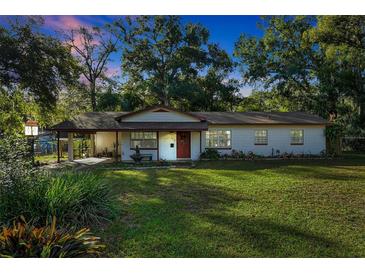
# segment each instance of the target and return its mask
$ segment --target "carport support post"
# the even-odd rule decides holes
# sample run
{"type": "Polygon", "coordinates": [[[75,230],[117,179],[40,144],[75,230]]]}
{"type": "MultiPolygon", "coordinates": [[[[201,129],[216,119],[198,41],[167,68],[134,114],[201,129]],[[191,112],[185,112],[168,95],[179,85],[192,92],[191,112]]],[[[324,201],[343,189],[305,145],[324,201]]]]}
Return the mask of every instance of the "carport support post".
{"type": "Polygon", "coordinates": [[[60,133],[61,132],[57,131],[57,163],[60,163],[60,133]]]}
{"type": "Polygon", "coordinates": [[[91,151],[92,158],[93,157],[95,157],[95,134],[90,134],[91,151]]]}
{"type": "Polygon", "coordinates": [[[73,161],[73,134],[72,132],[68,132],[68,159],[69,161],[73,161]]]}

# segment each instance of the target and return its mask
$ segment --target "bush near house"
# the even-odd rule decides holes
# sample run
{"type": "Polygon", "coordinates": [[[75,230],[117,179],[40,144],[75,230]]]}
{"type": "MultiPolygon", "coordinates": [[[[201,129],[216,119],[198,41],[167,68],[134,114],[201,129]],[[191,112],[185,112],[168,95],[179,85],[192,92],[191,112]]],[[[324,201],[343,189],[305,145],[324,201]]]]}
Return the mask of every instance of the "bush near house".
{"type": "Polygon", "coordinates": [[[43,227],[36,227],[25,221],[24,217],[21,217],[16,223],[15,221],[11,227],[4,227],[0,233],[0,257],[7,258],[27,257],[50,258],[75,257],[92,257],[99,256],[104,248],[104,245],[99,243],[99,238],[92,235],[89,231],[89,229],[84,228],[78,231],[74,232],[56,229],[56,218],[53,218],[51,225],[47,225],[43,227]]]}
{"type": "Polygon", "coordinates": [[[212,148],[208,148],[206,149],[205,150],[205,151],[201,153],[200,158],[201,159],[219,159],[220,157],[220,155],[218,151],[217,150],[217,149],[212,148]]]}
{"type": "Polygon", "coordinates": [[[220,154],[217,149],[209,148],[202,152],[199,159],[204,160],[216,160],[220,159],[227,160],[246,160],[269,159],[292,159],[325,158],[332,158],[336,155],[325,153],[327,152],[323,150],[320,154],[302,153],[292,153],[294,152],[289,153],[287,152],[281,153],[280,150],[276,150],[272,149],[272,154],[269,156],[258,155],[251,151],[245,153],[241,150],[236,150],[232,149],[230,153],[220,154]]]}

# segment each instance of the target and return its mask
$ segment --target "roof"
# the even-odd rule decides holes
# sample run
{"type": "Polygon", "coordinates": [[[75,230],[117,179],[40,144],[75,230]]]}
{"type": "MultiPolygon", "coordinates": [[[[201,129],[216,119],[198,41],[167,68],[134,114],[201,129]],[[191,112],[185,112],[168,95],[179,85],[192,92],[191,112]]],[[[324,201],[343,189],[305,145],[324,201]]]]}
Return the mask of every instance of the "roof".
{"type": "Polygon", "coordinates": [[[184,114],[192,117],[196,119],[201,121],[205,121],[205,117],[202,117],[197,114],[198,113],[190,112],[185,112],[179,111],[175,109],[166,106],[156,105],[158,106],[153,106],[143,109],[132,112],[126,112],[118,117],[117,116],[117,121],[122,121],[123,119],[124,118],[132,116],[143,112],[149,111],[160,112],[160,111],[167,112],[171,112],[169,111],[182,113],[184,114]]]}
{"type": "Polygon", "coordinates": [[[188,130],[208,130],[208,123],[206,122],[123,122],[121,123],[120,124],[119,129],[124,130],[144,130],[148,129],[149,130],[177,130],[181,131],[188,130]]]}
{"type": "Polygon", "coordinates": [[[114,130],[119,128],[119,124],[116,120],[116,118],[126,113],[127,112],[87,112],[76,116],[69,120],[62,122],[51,127],[52,130],[57,130],[64,131],[72,129],[81,130],[114,130]]]}
{"type": "Polygon", "coordinates": [[[64,131],[93,131],[97,130],[102,131],[129,130],[207,130],[208,124],[227,125],[325,125],[329,123],[326,120],[316,115],[302,112],[187,112],[187,114],[202,118],[200,122],[125,122],[116,120],[129,112],[88,112],[79,115],[67,121],[62,122],[50,128],[51,130],[64,131]]]}
{"type": "Polygon", "coordinates": [[[312,125],[327,124],[328,121],[319,116],[303,112],[190,112],[204,117],[205,117],[208,122],[212,124],[224,124],[247,125],[265,124],[274,125],[276,124],[281,125],[286,124],[291,125],[296,124],[303,125],[307,124],[312,125]]]}

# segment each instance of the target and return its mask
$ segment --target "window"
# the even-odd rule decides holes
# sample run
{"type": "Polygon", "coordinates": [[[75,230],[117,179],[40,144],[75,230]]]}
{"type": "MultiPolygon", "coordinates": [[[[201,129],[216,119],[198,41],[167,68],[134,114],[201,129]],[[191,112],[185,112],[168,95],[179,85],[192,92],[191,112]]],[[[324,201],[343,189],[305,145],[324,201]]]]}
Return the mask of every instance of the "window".
{"type": "Polygon", "coordinates": [[[268,131],[266,130],[255,130],[255,145],[267,145],[268,143],[268,131]]]}
{"type": "Polygon", "coordinates": [[[300,129],[292,129],[290,133],[291,137],[291,144],[294,145],[303,145],[304,141],[304,130],[300,129]]]}
{"type": "Polygon", "coordinates": [[[157,133],[155,132],[131,132],[131,144],[130,142],[131,149],[135,149],[137,145],[140,149],[157,149],[157,133]]]}
{"type": "Polygon", "coordinates": [[[206,147],[209,148],[230,148],[231,146],[231,131],[229,130],[210,130],[206,132],[206,147]]]}

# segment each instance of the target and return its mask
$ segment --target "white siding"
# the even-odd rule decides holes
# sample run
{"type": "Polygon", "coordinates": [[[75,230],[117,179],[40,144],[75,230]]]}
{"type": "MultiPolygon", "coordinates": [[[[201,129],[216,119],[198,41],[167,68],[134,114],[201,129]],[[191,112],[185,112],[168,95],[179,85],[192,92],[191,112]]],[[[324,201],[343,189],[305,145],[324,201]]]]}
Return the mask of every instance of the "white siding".
{"type": "MultiPolygon", "coordinates": [[[[176,140],[176,132],[159,132],[159,159],[170,160],[176,160],[176,151],[177,147],[176,140]],[[173,144],[173,148],[171,148],[170,144],[173,144]]],[[[122,160],[125,161],[131,161],[130,155],[134,154],[134,150],[130,150],[130,132],[121,132],[122,142],[121,140],[122,160]]],[[[191,160],[198,160],[200,155],[200,143],[199,139],[200,135],[199,132],[191,132],[191,160]]],[[[141,150],[141,153],[152,154],[153,160],[157,160],[157,150],[141,150]]]]}
{"type": "MultiPolygon", "coordinates": [[[[114,132],[96,132],[95,137],[95,152],[96,154],[101,153],[107,149],[108,152],[113,152],[113,154],[115,150],[114,146],[116,142],[116,133],[114,132]]],[[[122,140],[121,137],[121,133],[118,133],[118,142],[120,146],[122,140]]]]}
{"type": "MultiPolygon", "coordinates": [[[[290,153],[292,152],[297,154],[301,153],[312,154],[319,154],[326,147],[325,143],[324,126],[211,126],[208,128],[223,129],[231,129],[231,139],[232,145],[231,149],[218,150],[222,154],[230,154],[232,150],[242,151],[246,153],[251,151],[259,155],[263,155],[270,156],[274,148],[274,153],[279,149],[281,154],[285,152],[290,153]],[[304,145],[290,145],[290,129],[304,129],[304,145]],[[255,129],[268,129],[268,145],[255,145],[255,129]]],[[[202,133],[202,140],[203,148],[205,148],[205,132],[202,133]]]]}
{"type": "Polygon", "coordinates": [[[139,113],[134,115],[123,118],[122,117],[122,121],[129,122],[200,122],[200,120],[189,115],[172,111],[168,112],[159,112],[147,111],[145,112],[139,113]]]}
{"type": "Polygon", "coordinates": [[[176,144],[176,132],[159,132],[159,147],[160,159],[163,160],[175,160],[177,159],[176,144]]]}
{"type": "Polygon", "coordinates": [[[198,160],[200,156],[200,142],[199,137],[200,139],[200,133],[198,132],[191,132],[191,159],[194,160],[198,160]]]}

